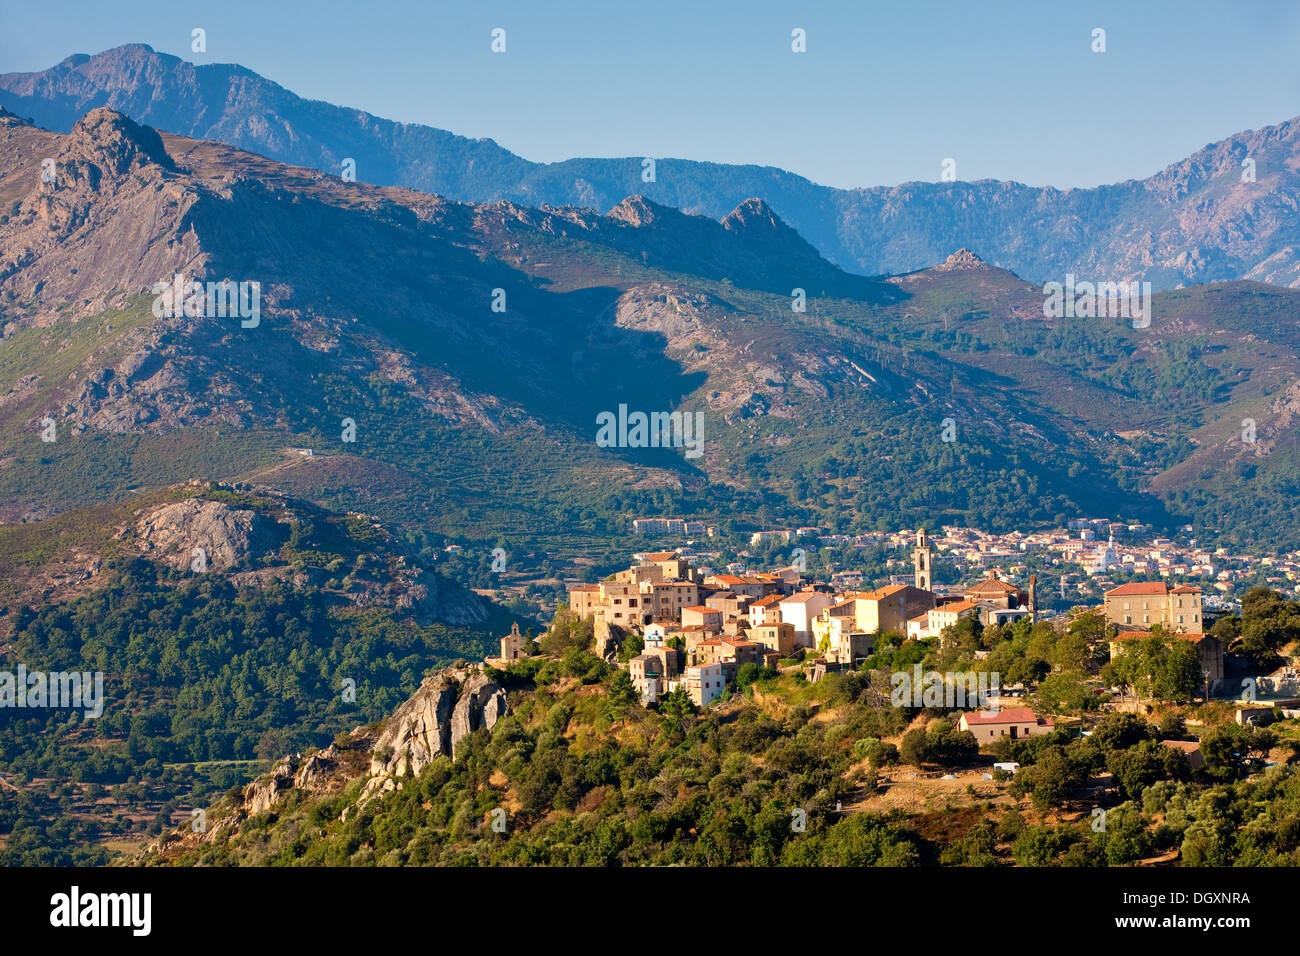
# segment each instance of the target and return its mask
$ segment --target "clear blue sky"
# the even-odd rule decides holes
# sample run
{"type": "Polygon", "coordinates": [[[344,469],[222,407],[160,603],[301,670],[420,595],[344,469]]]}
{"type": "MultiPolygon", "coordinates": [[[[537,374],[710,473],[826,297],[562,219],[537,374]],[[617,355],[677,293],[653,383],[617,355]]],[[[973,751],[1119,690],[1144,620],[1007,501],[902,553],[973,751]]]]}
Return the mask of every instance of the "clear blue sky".
{"type": "Polygon", "coordinates": [[[1247,0],[1124,0],[1120,2],[821,2],[741,0],[498,0],[352,3],[336,0],[301,3],[195,0],[28,2],[0,0],[0,72],[42,70],[74,52],[93,53],[127,42],[142,42],[194,62],[237,62],[302,95],[495,141],[529,159],[548,162],[573,156],[657,156],[780,166],[826,184],[849,187],[937,179],[943,158],[954,157],[958,179],[1011,179],[1035,185],[1086,186],[1148,175],[1216,139],[1300,115],[1300,3],[1247,0]],[[495,56],[488,48],[493,27],[507,30],[507,53],[495,56]],[[792,54],[789,35],[795,26],[807,30],[807,53],[792,54]],[[207,55],[190,52],[190,30],[207,29],[207,55]],[[1107,29],[1107,53],[1090,52],[1092,28],[1107,29]]]}

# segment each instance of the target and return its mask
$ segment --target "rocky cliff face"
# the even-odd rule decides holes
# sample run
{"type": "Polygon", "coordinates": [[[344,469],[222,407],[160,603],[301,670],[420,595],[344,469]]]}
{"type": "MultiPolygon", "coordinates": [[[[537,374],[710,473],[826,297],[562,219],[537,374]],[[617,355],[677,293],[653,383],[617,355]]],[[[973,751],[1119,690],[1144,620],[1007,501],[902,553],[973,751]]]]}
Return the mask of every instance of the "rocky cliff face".
{"type": "Polygon", "coordinates": [[[504,689],[488,678],[479,668],[464,670],[447,670],[428,676],[413,696],[393,714],[375,745],[371,762],[372,785],[377,786],[388,778],[418,775],[436,756],[444,755],[455,758],[459,744],[480,727],[490,730],[508,711],[508,700],[504,689]]]}
{"type": "Polygon", "coordinates": [[[388,594],[381,595],[381,601],[401,610],[410,610],[418,620],[442,622],[455,625],[471,625],[483,623],[490,616],[487,602],[474,593],[442,576],[420,568],[404,568],[388,594]]]}

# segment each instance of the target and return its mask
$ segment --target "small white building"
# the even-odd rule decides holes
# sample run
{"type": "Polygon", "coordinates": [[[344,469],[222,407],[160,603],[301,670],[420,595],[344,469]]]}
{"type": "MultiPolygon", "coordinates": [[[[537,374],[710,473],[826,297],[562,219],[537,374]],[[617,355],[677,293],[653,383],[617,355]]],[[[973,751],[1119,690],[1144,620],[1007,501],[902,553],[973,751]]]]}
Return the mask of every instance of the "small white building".
{"type": "Polygon", "coordinates": [[[668,626],[662,622],[655,622],[644,626],[643,631],[644,646],[649,647],[661,647],[666,643],[668,626]]]}
{"type": "Polygon", "coordinates": [[[707,706],[723,694],[726,683],[725,673],[721,663],[713,663],[688,666],[684,673],[684,684],[687,694],[696,705],[702,707],[707,706]]]}
{"type": "Polygon", "coordinates": [[[827,609],[835,603],[835,599],[830,595],[815,591],[802,591],[785,598],[779,602],[781,621],[794,626],[796,644],[805,647],[814,647],[812,623],[822,611],[827,609]]]}

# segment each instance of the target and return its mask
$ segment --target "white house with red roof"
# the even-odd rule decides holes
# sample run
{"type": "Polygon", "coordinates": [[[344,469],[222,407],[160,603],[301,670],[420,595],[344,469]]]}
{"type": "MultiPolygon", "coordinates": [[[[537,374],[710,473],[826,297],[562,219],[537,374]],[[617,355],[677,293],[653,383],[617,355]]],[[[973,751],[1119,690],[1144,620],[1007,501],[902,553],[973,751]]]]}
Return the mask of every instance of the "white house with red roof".
{"type": "Polygon", "coordinates": [[[971,732],[980,746],[1004,737],[1014,740],[1050,733],[1055,729],[1051,719],[1038,718],[1030,707],[1000,709],[996,712],[978,711],[963,713],[959,722],[959,729],[971,732]]]}

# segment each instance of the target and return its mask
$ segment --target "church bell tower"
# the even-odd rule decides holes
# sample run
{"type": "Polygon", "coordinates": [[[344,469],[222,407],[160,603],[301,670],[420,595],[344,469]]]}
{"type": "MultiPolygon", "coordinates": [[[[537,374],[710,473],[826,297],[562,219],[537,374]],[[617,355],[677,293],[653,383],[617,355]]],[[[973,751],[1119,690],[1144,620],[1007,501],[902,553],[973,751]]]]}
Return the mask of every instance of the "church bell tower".
{"type": "Polygon", "coordinates": [[[922,529],[917,532],[916,541],[916,546],[913,553],[915,582],[915,588],[930,591],[932,582],[931,550],[926,531],[922,529]]]}

